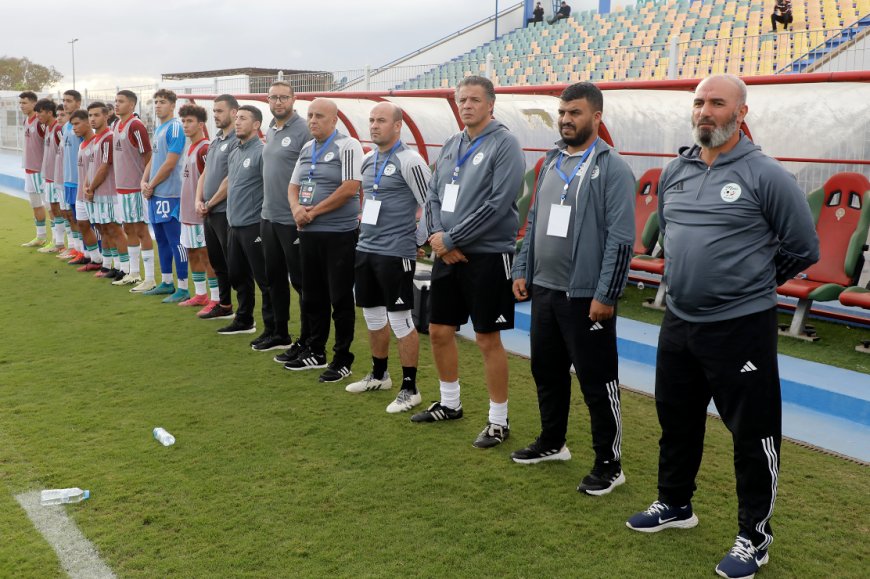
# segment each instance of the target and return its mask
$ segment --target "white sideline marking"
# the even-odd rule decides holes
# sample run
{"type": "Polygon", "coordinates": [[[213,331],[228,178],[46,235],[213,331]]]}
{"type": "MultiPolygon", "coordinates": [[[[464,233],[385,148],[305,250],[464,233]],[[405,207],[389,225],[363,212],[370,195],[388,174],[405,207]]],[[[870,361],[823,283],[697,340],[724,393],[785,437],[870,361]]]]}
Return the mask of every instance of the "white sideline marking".
{"type": "Polygon", "coordinates": [[[93,544],[88,541],[68,515],[62,506],[43,507],[40,503],[40,491],[17,494],[15,499],[25,511],[34,525],[55,551],[65,572],[73,579],[83,578],[112,578],[116,577],[109,567],[101,560],[93,544]]]}

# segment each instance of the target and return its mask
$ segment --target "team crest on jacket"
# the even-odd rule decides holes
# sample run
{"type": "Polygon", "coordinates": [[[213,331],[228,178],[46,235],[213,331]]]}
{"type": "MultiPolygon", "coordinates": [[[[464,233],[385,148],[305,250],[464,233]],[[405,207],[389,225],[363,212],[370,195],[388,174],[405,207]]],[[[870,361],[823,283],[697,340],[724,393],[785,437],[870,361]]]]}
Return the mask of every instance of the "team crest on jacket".
{"type": "Polygon", "coordinates": [[[250,158],[246,158],[243,163],[243,167],[248,169],[251,163],[251,159],[250,158]]]}
{"type": "Polygon", "coordinates": [[[220,148],[221,151],[224,152],[226,151],[228,147],[228,143],[224,143],[220,148]]]}
{"type": "Polygon", "coordinates": [[[477,166],[481,163],[485,156],[483,152],[479,152],[473,157],[472,161],[473,165],[477,166]]]}
{"type": "Polygon", "coordinates": [[[594,179],[598,178],[600,174],[600,170],[598,165],[596,164],[593,168],[591,172],[590,179],[594,179]]]}
{"type": "Polygon", "coordinates": [[[284,137],[281,142],[282,147],[286,147],[290,145],[291,141],[291,137],[287,136],[289,137],[284,137]]]}
{"type": "Polygon", "coordinates": [[[390,163],[384,169],[383,174],[387,176],[390,176],[396,173],[396,168],[394,164],[390,163]]]}
{"type": "Polygon", "coordinates": [[[731,203],[737,200],[740,196],[742,192],[741,188],[738,184],[734,183],[729,183],[723,187],[720,193],[722,200],[728,203],[731,203]]]}
{"type": "Polygon", "coordinates": [[[334,157],[335,156],[333,152],[328,152],[324,157],[324,161],[327,162],[331,161],[334,157]]]}

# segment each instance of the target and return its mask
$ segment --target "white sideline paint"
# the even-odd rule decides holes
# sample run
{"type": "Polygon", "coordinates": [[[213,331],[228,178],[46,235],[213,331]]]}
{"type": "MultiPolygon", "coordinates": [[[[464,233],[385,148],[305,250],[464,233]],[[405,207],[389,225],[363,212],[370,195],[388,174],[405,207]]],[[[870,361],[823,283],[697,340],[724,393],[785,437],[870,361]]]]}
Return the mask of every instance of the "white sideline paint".
{"type": "Polygon", "coordinates": [[[81,532],[75,524],[68,516],[63,506],[41,507],[39,490],[16,495],[15,499],[19,503],[35,526],[55,551],[65,572],[73,579],[107,579],[116,577],[109,567],[101,560],[94,546],[81,532]]]}

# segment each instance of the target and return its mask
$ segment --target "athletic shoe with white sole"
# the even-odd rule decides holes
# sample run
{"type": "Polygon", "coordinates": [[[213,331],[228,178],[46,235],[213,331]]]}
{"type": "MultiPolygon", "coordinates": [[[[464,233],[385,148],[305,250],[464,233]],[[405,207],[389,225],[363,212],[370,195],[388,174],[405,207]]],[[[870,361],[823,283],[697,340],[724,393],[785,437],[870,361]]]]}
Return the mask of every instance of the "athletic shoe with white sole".
{"type": "Polygon", "coordinates": [[[299,371],[324,368],[327,366],[325,353],[313,353],[311,349],[306,347],[295,359],[284,364],[285,369],[295,371],[299,371]]]}
{"type": "Polygon", "coordinates": [[[319,376],[318,381],[324,383],[330,383],[337,382],[352,374],[350,367],[350,365],[333,360],[327,367],[327,369],[319,376]]]}
{"type": "Polygon", "coordinates": [[[256,332],[256,327],[254,323],[246,324],[242,323],[238,319],[234,319],[230,324],[217,330],[217,333],[224,335],[247,334],[251,334],[256,332]]]}
{"type": "Polygon", "coordinates": [[[219,302],[213,300],[196,314],[200,319],[211,320],[217,320],[230,319],[234,318],[234,314],[232,306],[222,306],[219,302]]]}
{"type": "Polygon", "coordinates": [[[264,339],[251,346],[254,351],[263,352],[275,350],[285,350],[293,343],[292,336],[284,336],[273,334],[271,334],[264,339]]]}
{"type": "Polygon", "coordinates": [[[152,290],[158,286],[154,280],[144,280],[137,285],[130,289],[130,293],[143,294],[143,295],[147,292],[152,290]]]}
{"type": "Polygon", "coordinates": [[[176,292],[174,284],[170,283],[162,282],[158,285],[154,286],[150,289],[146,291],[142,291],[142,295],[148,296],[165,295],[172,295],[176,292]]]}
{"type": "Polygon", "coordinates": [[[301,342],[298,340],[291,344],[290,346],[284,353],[276,355],[273,359],[276,362],[282,364],[286,364],[296,359],[299,355],[305,349],[301,342]]]}
{"type": "Polygon", "coordinates": [[[139,284],[142,281],[140,277],[127,273],[119,280],[113,281],[112,285],[116,286],[133,285],[139,284]]]}
{"type": "Polygon", "coordinates": [[[439,402],[433,402],[425,411],[415,414],[411,418],[411,422],[434,422],[448,420],[456,420],[463,418],[463,410],[461,405],[456,409],[452,409],[443,405],[439,402]]]}
{"type": "Polygon", "coordinates": [[[673,507],[657,500],[644,511],[635,514],[629,518],[626,524],[629,528],[637,531],[649,533],[656,532],[669,528],[692,528],[698,524],[698,518],[693,512],[691,503],[681,507],[673,507]]]}
{"type": "Polygon", "coordinates": [[[509,426],[504,426],[492,423],[488,423],[472,444],[474,448],[479,448],[483,449],[498,446],[508,438],[510,434],[510,430],[509,426]]]}
{"type": "Polygon", "coordinates": [[[571,454],[567,446],[563,445],[561,447],[547,448],[540,443],[540,437],[528,446],[528,447],[514,451],[511,455],[511,459],[515,462],[521,464],[535,464],[547,461],[567,461],[571,459],[571,454]]]}
{"type": "Polygon", "coordinates": [[[203,307],[207,305],[209,301],[207,294],[198,294],[186,300],[180,302],[177,304],[181,307],[203,307]]]}
{"type": "Polygon", "coordinates": [[[45,254],[49,254],[60,253],[63,248],[56,246],[52,244],[47,244],[37,250],[37,253],[45,254]]]}
{"type": "Polygon", "coordinates": [[[362,380],[350,384],[345,388],[347,392],[358,393],[381,390],[389,390],[392,386],[392,381],[390,377],[389,372],[385,372],[381,379],[374,378],[372,373],[367,374],[362,380]]]}
{"type": "Polygon", "coordinates": [[[42,247],[46,243],[46,239],[37,237],[26,243],[21,244],[21,247],[27,247],[31,248],[36,247],[42,247]]]}
{"type": "Polygon", "coordinates": [[[607,461],[599,463],[597,460],[590,473],[582,479],[581,483],[578,485],[577,490],[593,496],[600,496],[608,494],[616,487],[625,483],[625,477],[619,461],[607,461]]]}
{"type": "Polygon", "coordinates": [[[769,557],[767,549],[760,549],[754,546],[749,538],[745,534],[741,533],[736,536],[735,544],[715,568],[717,574],[728,579],[752,579],[761,566],[769,562],[769,557]]]}
{"type": "Polygon", "coordinates": [[[421,394],[415,390],[414,391],[402,388],[399,392],[395,400],[389,404],[385,411],[388,413],[399,413],[408,411],[418,405],[422,402],[421,394]]]}

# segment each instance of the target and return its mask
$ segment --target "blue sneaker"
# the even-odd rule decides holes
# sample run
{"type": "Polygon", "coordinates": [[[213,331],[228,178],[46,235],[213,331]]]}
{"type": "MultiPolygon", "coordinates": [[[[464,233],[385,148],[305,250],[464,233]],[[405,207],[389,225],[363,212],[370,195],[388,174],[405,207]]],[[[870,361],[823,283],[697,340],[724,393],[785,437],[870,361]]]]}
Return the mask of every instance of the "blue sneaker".
{"type": "Polygon", "coordinates": [[[162,300],[163,303],[178,303],[190,299],[189,290],[187,289],[180,289],[180,288],[170,295],[162,300]]]}
{"type": "Polygon", "coordinates": [[[691,503],[681,507],[672,507],[657,500],[646,510],[632,515],[626,523],[627,527],[637,531],[649,533],[656,532],[669,528],[692,528],[698,524],[698,518],[693,514],[691,503]]]}
{"type": "Polygon", "coordinates": [[[757,549],[745,534],[739,533],[736,538],[734,545],[717,566],[715,570],[718,575],[730,579],[752,579],[761,566],[767,563],[769,559],[767,549],[757,549]]]}
{"type": "Polygon", "coordinates": [[[172,295],[175,291],[175,286],[172,284],[163,282],[155,287],[149,290],[142,292],[142,295],[148,296],[163,295],[172,295]]]}

